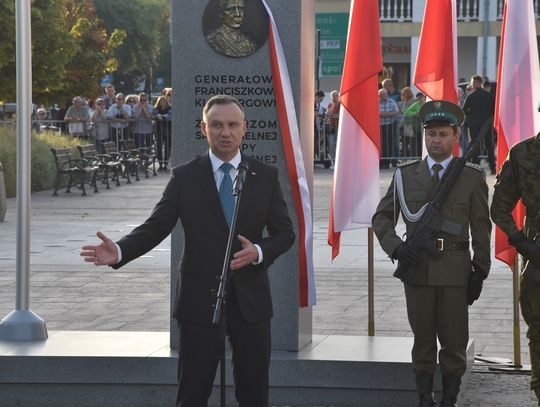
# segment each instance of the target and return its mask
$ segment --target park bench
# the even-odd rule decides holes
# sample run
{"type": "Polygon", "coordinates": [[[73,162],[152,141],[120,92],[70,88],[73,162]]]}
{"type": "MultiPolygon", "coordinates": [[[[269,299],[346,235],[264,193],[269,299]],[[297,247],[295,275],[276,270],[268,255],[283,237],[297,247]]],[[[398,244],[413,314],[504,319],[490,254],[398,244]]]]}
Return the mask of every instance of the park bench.
{"type": "Polygon", "coordinates": [[[106,185],[106,189],[110,189],[109,177],[111,177],[112,181],[116,181],[116,185],[120,186],[119,178],[122,171],[122,162],[113,159],[112,156],[105,154],[100,154],[97,152],[94,144],[77,145],[81,158],[86,159],[91,159],[95,160],[99,168],[97,179],[101,179],[102,183],[106,185]]]}
{"type": "Polygon", "coordinates": [[[82,191],[82,195],[86,196],[85,184],[94,187],[94,193],[99,192],[97,186],[96,178],[99,168],[95,160],[91,160],[72,158],[70,148],[50,148],[54,157],[57,171],[56,178],[56,183],[53,196],[58,196],[58,191],[62,188],[66,188],[66,193],[70,193],[72,187],[77,187],[82,191]],[[67,183],[64,181],[67,177],[67,183]]]}
{"type": "Polygon", "coordinates": [[[155,169],[156,159],[156,155],[154,151],[150,148],[137,148],[134,141],[131,139],[121,140],[120,143],[121,147],[124,152],[131,152],[131,154],[140,157],[140,167],[144,172],[147,179],[149,177],[148,172],[151,166],[151,168],[154,176],[157,176],[156,167],[155,169]]]}
{"type": "Polygon", "coordinates": [[[122,151],[118,151],[115,141],[103,142],[103,147],[106,154],[110,155],[113,159],[122,163],[123,167],[123,176],[125,176],[128,184],[131,183],[130,175],[135,175],[136,181],[140,181],[138,170],[140,163],[140,158],[132,152],[122,151]]]}

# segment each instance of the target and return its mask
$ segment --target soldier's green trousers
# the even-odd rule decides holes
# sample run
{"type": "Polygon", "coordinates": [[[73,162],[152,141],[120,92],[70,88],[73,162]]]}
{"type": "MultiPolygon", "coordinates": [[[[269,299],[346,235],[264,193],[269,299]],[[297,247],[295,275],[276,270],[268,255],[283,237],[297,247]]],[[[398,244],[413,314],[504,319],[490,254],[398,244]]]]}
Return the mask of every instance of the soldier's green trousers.
{"type": "Polygon", "coordinates": [[[527,335],[529,340],[530,358],[532,367],[531,382],[531,389],[534,390],[538,397],[540,394],[540,284],[522,276],[520,284],[520,304],[523,317],[528,326],[527,335]]]}
{"type": "Polygon", "coordinates": [[[409,322],[414,334],[414,343],[412,351],[412,358],[414,370],[418,373],[433,374],[437,364],[437,338],[441,346],[438,354],[441,373],[445,375],[463,376],[467,366],[466,351],[468,340],[468,316],[467,295],[465,287],[442,286],[421,286],[405,285],[406,303],[409,322]]]}

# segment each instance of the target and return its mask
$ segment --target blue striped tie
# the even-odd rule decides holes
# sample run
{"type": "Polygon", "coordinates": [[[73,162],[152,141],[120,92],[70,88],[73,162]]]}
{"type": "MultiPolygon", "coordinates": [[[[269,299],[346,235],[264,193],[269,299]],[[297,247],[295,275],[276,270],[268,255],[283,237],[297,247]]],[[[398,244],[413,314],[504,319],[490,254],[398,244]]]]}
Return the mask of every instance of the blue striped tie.
{"type": "Polygon", "coordinates": [[[230,163],[224,162],[220,167],[220,169],[223,173],[223,177],[219,189],[219,194],[222,207],[228,226],[230,227],[232,220],[235,202],[232,190],[233,189],[232,180],[230,175],[230,171],[233,167],[230,163]]]}

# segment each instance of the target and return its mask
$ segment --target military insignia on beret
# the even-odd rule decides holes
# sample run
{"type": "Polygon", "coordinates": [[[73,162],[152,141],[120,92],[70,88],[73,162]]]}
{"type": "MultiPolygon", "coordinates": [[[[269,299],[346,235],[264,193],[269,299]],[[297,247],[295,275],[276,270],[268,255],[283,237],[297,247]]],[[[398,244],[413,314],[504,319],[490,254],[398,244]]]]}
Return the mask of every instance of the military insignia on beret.
{"type": "Polygon", "coordinates": [[[419,115],[424,127],[434,124],[438,124],[454,126],[459,126],[463,123],[464,117],[464,112],[459,106],[452,102],[444,100],[433,100],[423,104],[419,111],[419,115]]]}

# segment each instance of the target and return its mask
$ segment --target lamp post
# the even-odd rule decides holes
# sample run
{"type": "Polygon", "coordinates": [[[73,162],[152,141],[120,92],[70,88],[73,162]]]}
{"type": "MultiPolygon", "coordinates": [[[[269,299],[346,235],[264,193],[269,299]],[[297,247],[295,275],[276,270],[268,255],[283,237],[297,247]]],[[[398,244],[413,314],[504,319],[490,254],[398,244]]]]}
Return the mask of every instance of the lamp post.
{"type": "Polygon", "coordinates": [[[16,0],[16,55],[17,77],[17,220],[16,281],[16,308],[0,321],[0,339],[5,340],[24,341],[47,339],[47,331],[45,321],[29,309],[30,230],[31,178],[31,156],[30,139],[31,133],[32,93],[31,29],[31,9],[30,0],[16,0]]]}

